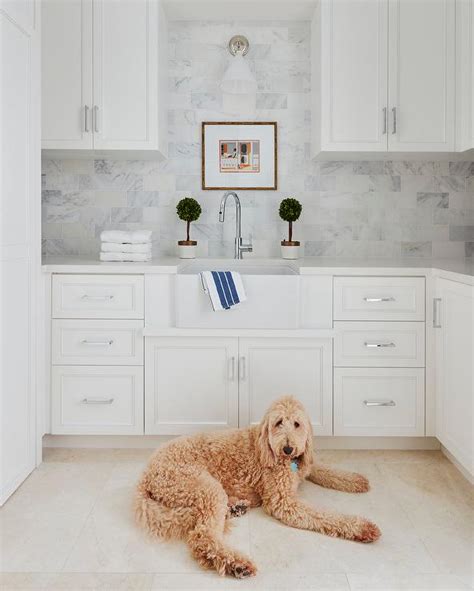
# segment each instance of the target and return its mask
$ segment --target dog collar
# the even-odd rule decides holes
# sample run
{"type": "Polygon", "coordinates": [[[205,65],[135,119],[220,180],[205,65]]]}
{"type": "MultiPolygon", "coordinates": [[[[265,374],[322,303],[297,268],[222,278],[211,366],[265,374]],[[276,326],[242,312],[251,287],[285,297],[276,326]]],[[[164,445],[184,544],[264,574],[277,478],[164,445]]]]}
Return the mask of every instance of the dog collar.
{"type": "Polygon", "coordinates": [[[298,464],[297,460],[292,460],[290,464],[290,468],[292,472],[297,472],[298,470],[298,464]]]}

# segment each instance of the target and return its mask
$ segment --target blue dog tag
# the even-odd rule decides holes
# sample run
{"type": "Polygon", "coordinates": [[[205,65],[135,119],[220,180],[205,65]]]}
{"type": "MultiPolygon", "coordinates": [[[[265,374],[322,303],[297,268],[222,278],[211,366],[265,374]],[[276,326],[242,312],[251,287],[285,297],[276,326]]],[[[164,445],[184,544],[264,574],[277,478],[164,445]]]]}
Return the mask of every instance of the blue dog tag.
{"type": "Polygon", "coordinates": [[[292,472],[297,472],[298,470],[298,465],[297,461],[293,460],[292,462],[291,460],[290,467],[292,472]]]}

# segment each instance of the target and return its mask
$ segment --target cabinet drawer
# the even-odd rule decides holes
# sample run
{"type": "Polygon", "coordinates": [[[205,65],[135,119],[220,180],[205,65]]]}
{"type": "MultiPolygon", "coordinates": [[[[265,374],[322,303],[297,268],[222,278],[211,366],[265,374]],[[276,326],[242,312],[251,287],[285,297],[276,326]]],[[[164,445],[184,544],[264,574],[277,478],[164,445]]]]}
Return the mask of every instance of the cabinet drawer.
{"type": "Polygon", "coordinates": [[[143,365],[143,320],[52,320],[52,363],[60,365],[143,365]]]}
{"type": "Polygon", "coordinates": [[[334,344],[334,350],[335,366],[346,367],[424,367],[425,359],[425,323],[419,322],[334,322],[336,333],[334,344]]]}
{"type": "Polygon", "coordinates": [[[334,320],[390,320],[423,321],[425,317],[425,278],[413,277],[335,277],[334,282],[334,320]]]}
{"type": "Polygon", "coordinates": [[[352,436],[424,436],[424,369],[339,368],[334,370],[334,434],[352,436]]]}
{"type": "Polygon", "coordinates": [[[135,319],[144,317],[144,285],[143,276],[135,275],[112,275],[108,276],[84,275],[54,275],[52,289],[52,318],[124,318],[135,319]]]}
{"type": "Polygon", "coordinates": [[[52,371],[52,434],[143,434],[143,367],[89,367],[53,366],[52,371]]]}

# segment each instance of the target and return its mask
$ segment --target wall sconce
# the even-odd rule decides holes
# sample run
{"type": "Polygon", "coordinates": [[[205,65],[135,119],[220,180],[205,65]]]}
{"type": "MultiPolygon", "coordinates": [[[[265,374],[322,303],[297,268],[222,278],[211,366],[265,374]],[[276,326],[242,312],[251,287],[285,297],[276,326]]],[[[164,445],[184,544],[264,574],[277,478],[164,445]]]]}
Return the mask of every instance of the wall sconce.
{"type": "Polygon", "coordinates": [[[254,75],[250,69],[244,58],[249,49],[249,42],[247,38],[241,35],[236,35],[230,39],[228,46],[229,51],[233,57],[230,64],[223,77],[221,87],[223,92],[231,94],[252,94],[256,93],[257,87],[257,83],[254,75]]]}

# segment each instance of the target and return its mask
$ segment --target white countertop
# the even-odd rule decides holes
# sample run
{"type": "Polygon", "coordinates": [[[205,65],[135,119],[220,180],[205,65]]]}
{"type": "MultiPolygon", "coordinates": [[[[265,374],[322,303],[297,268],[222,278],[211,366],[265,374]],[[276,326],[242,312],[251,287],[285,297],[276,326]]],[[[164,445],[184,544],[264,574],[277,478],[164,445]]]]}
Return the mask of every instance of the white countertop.
{"type": "MultiPolygon", "coordinates": [[[[373,275],[409,275],[438,276],[469,284],[474,286],[474,261],[459,259],[455,260],[447,259],[419,259],[415,258],[395,259],[366,259],[326,258],[320,257],[306,258],[295,261],[284,261],[278,258],[266,259],[249,257],[242,261],[235,261],[231,259],[208,259],[210,264],[222,263],[223,267],[228,262],[247,265],[277,265],[285,264],[291,266],[301,275],[325,275],[329,274],[342,275],[368,274],[373,275]]],[[[48,257],[43,260],[42,270],[47,273],[93,273],[176,274],[180,268],[192,261],[171,257],[156,258],[148,263],[140,263],[104,262],[91,258],[67,257],[48,257]]]]}

